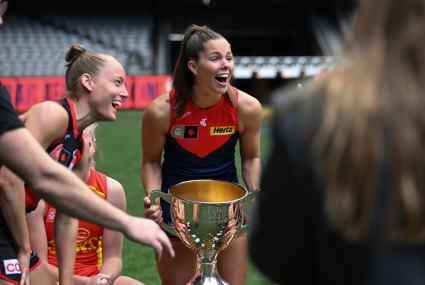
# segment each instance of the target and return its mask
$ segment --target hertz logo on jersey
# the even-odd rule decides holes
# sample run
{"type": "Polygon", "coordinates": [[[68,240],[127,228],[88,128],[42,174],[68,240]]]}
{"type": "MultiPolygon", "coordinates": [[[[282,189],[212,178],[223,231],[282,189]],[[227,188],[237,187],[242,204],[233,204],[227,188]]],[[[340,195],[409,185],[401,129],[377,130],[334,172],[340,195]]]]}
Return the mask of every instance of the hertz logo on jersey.
{"type": "Polygon", "coordinates": [[[210,134],[211,136],[216,135],[225,135],[234,134],[235,132],[235,126],[215,126],[210,128],[210,134]]]}

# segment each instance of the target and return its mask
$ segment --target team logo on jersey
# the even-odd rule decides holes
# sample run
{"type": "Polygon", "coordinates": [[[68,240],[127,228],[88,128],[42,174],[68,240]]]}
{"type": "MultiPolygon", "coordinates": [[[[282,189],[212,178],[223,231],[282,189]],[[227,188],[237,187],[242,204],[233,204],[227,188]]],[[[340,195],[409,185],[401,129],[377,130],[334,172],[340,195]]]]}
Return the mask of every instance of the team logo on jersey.
{"type": "Polygon", "coordinates": [[[62,164],[66,164],[70,156],[70,152],[63,148],[63,144],[59,144],[55,149],[50,152],[50,156],[54,158],[57,161],[62,164]]]}
{"type": "Polygon", "coordinates": [[[187,126],[179,125],[174,127],[173,126],[171,133],[172,137],[186,139],[194,139],[198,138],[198,126],[187,126]]]}
{"type": "Polygon", "coordinates": [[[235,132],[235,126],[215,126],[210,128],[210,134],[211,136],[218,135],[225,135],[234,134],[235,132]]]}

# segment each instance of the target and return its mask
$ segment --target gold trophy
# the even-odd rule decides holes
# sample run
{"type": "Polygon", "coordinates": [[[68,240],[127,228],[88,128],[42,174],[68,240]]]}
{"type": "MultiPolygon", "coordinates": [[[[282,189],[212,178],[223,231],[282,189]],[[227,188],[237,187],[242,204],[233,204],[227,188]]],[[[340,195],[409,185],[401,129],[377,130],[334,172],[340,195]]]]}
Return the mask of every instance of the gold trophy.
{"type": "Polygon", "coordinates": [[[188,247],[197,252],[197,261],[194,275],[187,284],[229,284],[222,280],[217,270],[217,256],[219,252],[227,247],[231,242],[235,235],[239,235],[247,231],[247,225],[243,224],[245,216],[245,203],[251,201],[257,191],[248,192],[245,188],[238,184],[213,180],[190,180],[172,186],[167,194],[159,190],[152,191],[150,195],[151,204],[155,204],[155,199],[159,196],[170,204],[170,212],[172,220],[172,225],[168,225],[164,223],[160,224],[166,231],[172,234],[177,234],[184,244],[188,247]]]}

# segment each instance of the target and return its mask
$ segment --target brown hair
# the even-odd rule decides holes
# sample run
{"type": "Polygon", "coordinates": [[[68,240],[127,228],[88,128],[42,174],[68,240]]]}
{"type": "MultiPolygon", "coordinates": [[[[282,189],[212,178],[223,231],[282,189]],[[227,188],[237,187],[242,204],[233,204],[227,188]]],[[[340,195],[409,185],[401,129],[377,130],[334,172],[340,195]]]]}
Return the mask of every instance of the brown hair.
{"type": "Polygon", "coordinates": [[[67,70],[65,75],[66,81],[67,96],[73,97],[77,99],[79,98],[78,91],[80,78],[85,72],[94,78],[99,74],[101,69],[104,67],[108,57],[111,56],[104,54],[91,52],[87,50],[85,46],[81,44],[77,44],[72,46],[71,46],[65,56],[67,70]]]}
{"type": "Polygon", "coordinates": [[[373,216],[376,212],[377,198],[384,199],[384,223],[390,234],[390,238],[414,243],[425,241],[425,58],[425,0],[362,0],[356,13],[355,30],[356,46],[347,57],[347,66],[330,74],[305,94],[307,98],[319,93],[324,94],[323,107],[323,118],[312,140],[312,160],[316,162],[316,172],[322,177],[325,187],[325,212],[332,224],[339,229],[351,240],[361,240],[367,237],[373,216]],[[382,193],[377,194],[377,189],[384,189],[382,193]]]}
{"type": "MultiPolygon", "coordinates": [[[[176,101],[176,115],[178,116],[182,115],[186,103],[191,94],[194,83],[194,75],[188,68],[187,64],[190,59],[197,61],[199,58],[199,53],[203,51],[205,42],[216,39],[224,39],[224,37],[207,26],[190,25],[185,31],[181,45],[179,55],[174,69],[173,78],[173,85],[176,95],[175,99],[176,101]]],[[[226,93],[231,101],[235,106],[237,105],[235,96],[229,85],[226,93]]]]}

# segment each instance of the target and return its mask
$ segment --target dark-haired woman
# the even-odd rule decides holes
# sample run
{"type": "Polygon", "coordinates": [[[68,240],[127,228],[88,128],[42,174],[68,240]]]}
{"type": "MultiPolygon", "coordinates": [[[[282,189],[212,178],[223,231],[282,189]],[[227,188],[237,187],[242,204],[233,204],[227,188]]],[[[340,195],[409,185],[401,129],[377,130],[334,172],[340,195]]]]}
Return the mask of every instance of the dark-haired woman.
{"type": "MultiPolygon", "coordinates": [[[[190,25],[185,32],[180,52],[173,75],[173,90],[168,94],[164,94],[153,101],[144,113],[142,125],[142,148],[143,152],[142,173],[143,186],[146,193],[144,215],[156,221],[170,223],[169,205],[162,201],[160,205],[150,205],[149,195],[155,188],[167,192],[170,187],[179,182],[196,179],[211,179],[238,183],[235,161],[235,144],[240,140],[243,179],[249,191],[258,189],[261,169],[260,156],[260,130],[262,119],[262,107],[257,99],[231,86],[230,81],[234,68],[233,56],[230,45],[223,36],[205,26],[190,25]],[[161,166],[161,155],[164,150],[164,160],[161,166]]],[[[163,284],[185,284],[193,275],[196,256],[195,252],[188,248],[175,236],[170,236],[176,256],[173,260],[167,253],[156,265],[163,284]]],[[[218,270],[222,278],[231,284],[245,284],[248,267],[247,236],[243,235],[234,239],[230,246],[218,254],[218,270]]]]}

